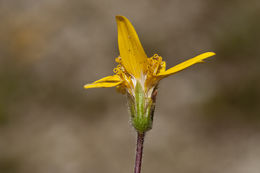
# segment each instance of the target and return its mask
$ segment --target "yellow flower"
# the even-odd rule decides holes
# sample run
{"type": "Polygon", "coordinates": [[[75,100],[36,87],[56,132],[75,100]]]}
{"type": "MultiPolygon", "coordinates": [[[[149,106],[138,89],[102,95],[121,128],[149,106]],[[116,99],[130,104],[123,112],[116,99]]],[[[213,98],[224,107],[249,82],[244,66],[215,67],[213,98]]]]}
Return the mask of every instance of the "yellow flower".
{"type": "Polygon", "coordinates": [[[205,59],[216,54],[212,52],[207,52],[190,59],[171,68],[166,71],[166,64],[159,55],[156,54],[149,58],[147,56],[140,42],[137,34],[134,28],[130,22],[126,17],[120,16],[116,16],[116,18],[118,29],[118,40],[120,55],[116,60],[118,66],[114,70],[115,75],[105,77],[90,84],[86,84],[84,87],[87,89],[91,88],[112,87],[116,87],[118,91],[124,94],[127,93],[129,106],[131,114],[132,119],[132,123],[135,129],[140,133],[144,133],[152,128],[154,110],[155,108],[155,101],[157,93],[157,87],[160,80],[166,77],[176,73],[194,64],[201,62],[205,59]]]}
{"type": "Polygon", "coordinates": [[[166,77],[176,73],[194,64],[201,62],[205,59],[216,54],[212,52],[207,52],[199,55],[175,66],[167,70],[165,61],[162,61],[162,57],[156,54],[149,58],[147,56],[141,44],[137,34],[134,28],[130,22],[126,17],[122,16],[116,16],[117,25],[118,29],[118,43],[119,47],[120,55],[116,60],[118,66],[113,70],[115,74],[112,76],[108,76],[94,82],[90,84],[87,84],[83,87],[87,89],[91,88],[112,87],[117,87],[118,91],[124,94],[126,92],[132,96],[135,96],[135,89],[138,82],[140,84],[145,94],[145,98],[151,98],[154,90],[158,84],[160,80],[166,77]]]}

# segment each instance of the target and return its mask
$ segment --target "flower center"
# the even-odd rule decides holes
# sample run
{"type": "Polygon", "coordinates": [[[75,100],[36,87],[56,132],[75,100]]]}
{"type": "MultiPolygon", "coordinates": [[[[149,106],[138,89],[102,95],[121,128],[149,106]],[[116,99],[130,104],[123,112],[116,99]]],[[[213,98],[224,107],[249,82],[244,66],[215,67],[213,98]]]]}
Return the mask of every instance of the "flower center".
{"type": "Polygon", "coordinates": [[[116,68],[114,68],[113,72],[120,77],[122,81],[123,81],[121,85],[117,86],[117,90],[124,95],[127,91],[130,95],[135,95],[135,88],[138,81],[144,89],[146,97],[151,97],[151,94],[153,90],[157,85],[160,79],[156,75],[160,72],[165,71],[165,63],[166,62],[162,61],[162,57],[156,54],[150,58],[147,58],[145,64],[144,63],[144,68],[141,73],[141,77],[140,79],[135,77],[134,75],[129,73],[126,69],[122,63],[122,61],[121,57],[116,58],[115,60],[118,64],[116,68]]]}

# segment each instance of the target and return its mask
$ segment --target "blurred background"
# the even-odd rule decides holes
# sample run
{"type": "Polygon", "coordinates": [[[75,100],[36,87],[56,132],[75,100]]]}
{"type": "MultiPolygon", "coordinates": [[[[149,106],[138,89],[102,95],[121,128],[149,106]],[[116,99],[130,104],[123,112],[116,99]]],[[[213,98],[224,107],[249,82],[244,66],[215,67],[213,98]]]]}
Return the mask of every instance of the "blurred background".
{"type": "Polygon", "coordinates": [[[91,172],[98,173],[133,172],[135,152],[136,134],[130,124],[125,96],[117,93],[114,88],[84,90],[83,85],[110,74],[116,65],[114,58],[118,56],[117,35],[115,16],[119,14],[128,17],[135,27],[149,57],[156,53],[163,57],[169,67],[207,51],[213,51],[218,54],[203,64],[199,64],[166,79],[160,83],[153,129],[147,134],[144,151],[143,173],[163,172],[168,173],[258,173],[260,169],[260,59],[260,5],[259,0],[195,0],[164,0],[134,0],[130,1],[114,0],[109,1],[103,0],[37,0],[0,0],[0,153],[0,173],[84,173],[91,172]]]}

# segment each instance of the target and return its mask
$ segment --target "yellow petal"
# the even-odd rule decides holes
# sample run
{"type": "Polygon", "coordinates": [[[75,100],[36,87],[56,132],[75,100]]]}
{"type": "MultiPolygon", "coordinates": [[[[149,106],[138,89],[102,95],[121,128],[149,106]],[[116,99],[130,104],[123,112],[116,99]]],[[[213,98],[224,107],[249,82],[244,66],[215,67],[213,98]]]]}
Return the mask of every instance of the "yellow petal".
{"type": "Polygon", "coordinates": [[[119,76],[117,75],[113,75],[115,76],[108,76],[98,80],[90,84],[86,84],[84,87],[85,89],[94,88],[110,87],[113,87],[118,85],[122,83],[122,82],[119,76]]]}
{"type": "Polygon", "coordinates": [[[87,84],[83,87],[86,89],[93,88],[101,88],[114,87],[122,83],[120,82],[115,82],[111,83],[107,82],[102,82],[104,83],[97,83],[87,84]]]}
{"type": "Polygon", "coordinates": [[[160,77],[165,77],[171,75],[180,71],[194,64],[201,62],[203,62],[203,59],[209,58],[210,57],[216,54],[213,52],[207,52],[205,53],[204,53],[188,60],[181,63],[165,71],[158,74],[157,76],[160,77]]]}
{"type": "Polygon", "coordinates": [[[119,76],[118,75],[114,75],[112,76],[108,76],[98,80],[92,83],[94,83],[109,82],[120,82],[121,80],[119,76]]]}
{"type": "Polygon", "coordinates": [[[142,72],[144,67],[144,64],[146,61],[147,56],[141,44],[137,34],[134,28],[130,22],[126,17],[122,16],[116,16],[117,25],[118,29],[118,44],[119,48],[120,56],[122,60],[122,63],[127,71],[135,77],[140,78],[142,72]]]}

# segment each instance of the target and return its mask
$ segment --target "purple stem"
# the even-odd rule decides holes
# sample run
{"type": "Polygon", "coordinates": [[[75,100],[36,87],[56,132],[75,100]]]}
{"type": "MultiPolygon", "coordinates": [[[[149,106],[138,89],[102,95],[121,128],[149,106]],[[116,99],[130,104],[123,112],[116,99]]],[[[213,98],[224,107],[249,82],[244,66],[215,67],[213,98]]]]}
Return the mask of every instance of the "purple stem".
{"type": "Polygon", "coordinates": [[[143,151],[143,145],[144,141],[145,133],[141,133],[137,132],[137,142],[136,155],[135,166],[134,173],[141,173],[142,155],[143,151]]]}

